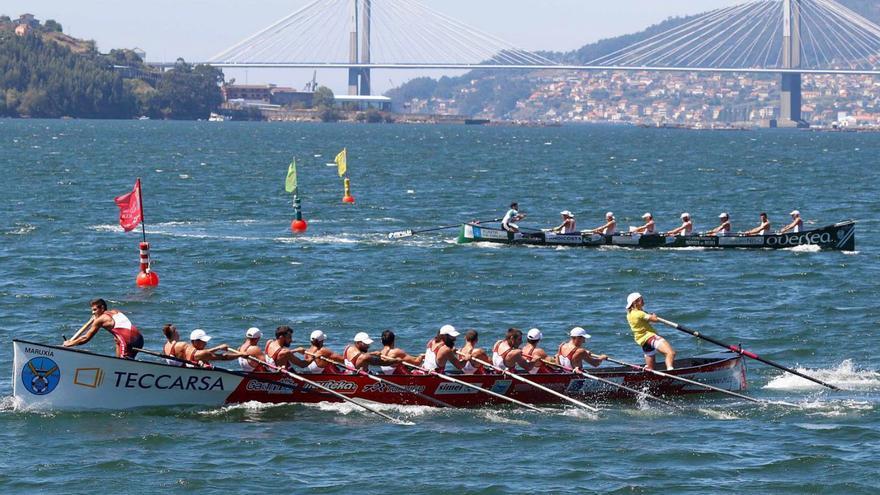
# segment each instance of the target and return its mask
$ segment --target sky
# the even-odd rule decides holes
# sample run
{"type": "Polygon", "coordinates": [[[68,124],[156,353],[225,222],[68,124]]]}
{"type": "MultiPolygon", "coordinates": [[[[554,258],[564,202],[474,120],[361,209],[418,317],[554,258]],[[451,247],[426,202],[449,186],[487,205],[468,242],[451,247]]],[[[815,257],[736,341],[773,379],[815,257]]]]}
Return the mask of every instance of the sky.
{"type": "MultiPolygon", "coordinates": [[[[175,61],[179,56],[188,61],[204,60],[304,6],[309,0],[155,0],[144,2],[122,0],[2,0],[0,12],[14,18],[23,13],[33,13],[39,20],[54,19],[62,24],[65,32],[78,38],[95,40],[101,52],[114,48],[140,48],[147,52],[147,61],[175,61]]],[[[742,2],[737,0],[492,0],[420,0],[429,7],[526,50],[568,51],[601,39],[634,32],[673,16],[693,14],[742,2]]],[[[269,83],[300,88],[312,77],[312,70],[280,70],[250,69],[225,72],[228,78],[235,77],[239,83],[269,83]]],[[[436,71],[424,72],[383,70],[373,75],[374,91],[384,91],[415,76],[453,74],[436,71]]],[[[317,80],[337,92],[345,91],[345,75],[343,71],[323,70],[318,73],[317,80]]]]}

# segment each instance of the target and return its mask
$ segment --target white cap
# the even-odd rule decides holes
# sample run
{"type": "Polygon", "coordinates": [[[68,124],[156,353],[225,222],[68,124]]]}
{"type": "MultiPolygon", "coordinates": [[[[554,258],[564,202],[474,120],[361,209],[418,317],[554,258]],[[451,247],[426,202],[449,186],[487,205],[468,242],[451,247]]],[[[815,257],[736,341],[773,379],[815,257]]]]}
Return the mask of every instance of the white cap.
{"type": "Polygon", "coordinates": [[[326,339],[326,335],[320,330],[314,330],[310,335],[310,340],[324,341],[326,339]]]}
{"type": "Polygon", "coordinates": [[[642,218],[648,218],[652,217],[652,216],[650,212],[646,212],[646,213],[642,215],[642,218]]]}
{"type": "Polygon", "coordinates": [[[190,336],[190,340],[193,341],[198,340],[206,343],[212,339],[203,329],[196,329],[191,332],[190,336]]]}
{"type": "Polygon", "coordinates": [[[729,218],[729,216],[727,212],[722,212],[719,216],[718,218],[729,218]]]}
{"type": "Polygon", "coordinates": [[[795,215],[799,216],[800,214],[801,213],[797,210],[793,210],[790,214],[790,215],[795,216],[795,215]]]}
{"type": "Polygon", "coordinates": [[[614,216],[613,212],[610,211],[606,213],[606,218],[612,217],[614,216]]]}
{"type": "Polygon", "coordinates": [[[592,337],[581,327],[575,327],[569,333],[570,337],[582,337],[586,339],[590,339],[592,337]]]}
{"type": "Polygon", "coordinates": [[[250,327],[246,332],[246,338],[252,339],[255,338],[261,338],[262,334],[259,328],[255,327],[250,327]]]}
{"type": "Polygon", "coordinates": [[[358,332],[354,337],[353,341],[356,342],[360,342],[369,345],[373,343],[374,341],[370,338],[366,332],[358,332]]]}
{"type": "Polygon", "coordinates": [[[689,218],[690,217],[689,213],[685,212],[683,213],[682,213],[680,217],[683,219],[685,218],[689,218]]]}
{"type": "Polygon", "coordinates": [[[535,328],[531,328],[527,333],[527,339],[530,340],[540,340],[544,337],[542,333],[539,329],[535,328]]]}
{"type": "Polygon", "coordinates": [[[634,293],[630,293],[627,297],[627,302],[626,309],[630,309],[635,302],[643,296],[641,294],[637,292],[632,292],[634,293]]]}
{"type": "Polygon", "coordinates": [[[574,216],[572,212],[568,210],[564,210],[560,212],[561,215],[574,218],[574,216]]]}
{"type": "Polygon", "coordinates": [[[459,333],[452,325],[446,325],[442,326],[439,332],[440,335],[448,335],[452,337],[456,337],[460,334],[459,333]]]}

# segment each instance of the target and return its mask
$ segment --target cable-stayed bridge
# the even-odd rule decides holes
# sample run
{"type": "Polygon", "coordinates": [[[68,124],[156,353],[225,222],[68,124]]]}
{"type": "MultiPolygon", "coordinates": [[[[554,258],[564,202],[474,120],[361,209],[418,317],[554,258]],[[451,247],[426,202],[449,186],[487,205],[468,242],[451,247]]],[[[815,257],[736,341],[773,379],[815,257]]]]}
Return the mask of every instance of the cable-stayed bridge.
{"type": "Polygon", "coordinates": [[[801,123],[801,74],[880,74],[880,27],[833,0],[753,0],[693,16],[670,29],[583,64],[563,64],[553,56],[529,52],[429,8],[415,0],[316,0],[204,62],[222,68],[334,68],[348,70],[348,94],[370,95],[372,69],[541,70],[592,71],[596,70],[765,73],[782,74],[781,121],[790,125],[801,123]]]}

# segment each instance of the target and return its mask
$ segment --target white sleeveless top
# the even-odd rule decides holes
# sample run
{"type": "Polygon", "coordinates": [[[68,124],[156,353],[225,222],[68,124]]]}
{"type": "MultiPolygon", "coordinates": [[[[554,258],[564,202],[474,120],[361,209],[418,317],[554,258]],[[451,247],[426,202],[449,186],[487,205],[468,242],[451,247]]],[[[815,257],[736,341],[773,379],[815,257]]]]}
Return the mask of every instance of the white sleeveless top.
{"type": "Polygon", "coordinates": [[[434,371],[439,371],[438,368],[437,358],[436,354],[431,347],[431,344],[434,342],[433,339],[429,341],[425,351],[425,355],[422,367],[427,370],[434,371]]]}
{"type": "Polygon", "coordinates": [[[758,235],[768,235],[770,232],[769,226],[768,228],[763,229],[760,231],[759,231],[758,235]]]}
{"type": "Polygon", "coordinates": [[[655,233],[655,224],[652,222],[646,229],[644,233],[644,235],[650,235],[655,233]]]}
{"type": "Polygon", "coordinates": [[[466,361],[464,365],[461,370],[463,374],[471,375],[475,373],[477,369],[470,361],[466,361]]]}
{"type": "MultiPolygon", "coordinates": [[[[390,366],[384,365],[386,366],[380,366],[381,373],[384,374],[389,375],[394,374],[397,370],[397,366],[390,366]]],[[[385,357],[387,357],[387,355],[380,352],[380,356],[385,357]]]]}
{"type": "Polygon", "coordinates": [[[572,220],[570,228],[563,226],[563,227],[560,231],[561,234],[571,234],[576,232],[576,224],[574,220],[572,220]]]}
{"type": "Polygon", "coordinates": [[[604,229],[602,233],[605,235],[612,235],[615,233],[616,227],[616,221],[604,229]]]}
{"type": "Polygon", "coordinates": [[[129,320],[127,316],[120,312],[116,312],[111,315],[114,322],[114,328],[125,329],[132,329],[132,324],[130,320],[129,320]]]}
{"type": "Polygon", "coordinates": [[[679,235],[686,236],[692,235],[693,229],[693,222],[688,222],[687,225],[683,231],[679,233],[679,235]]]}
{"type": "Polygon", "coordinates": [[[803,220],[799,218],[797,223],[792,230],[793,233],[799,233],[802,231],[803,221],[803,220]]]}
{"type": "Polygon", "coordinates": [[[350,370],[352,370],[356,369],[356,367],[354,363],[347,357],[348,352],[347,352],[350,347],[351,346],[346,346],[346,347],[343,351],[343,355],[344,357],[343,362],[346,368],[350,370]]]}
{"type": "Polygon", "coordinates": [[[731,231],[731,226],[729,222],[725,222],[722,227],[717,233],[718,236],[726,236],[730,235],[731,231]]]}
{"type": "MultiPolygon", "coordinates": [[[[494,366],[503,370],[508,370],[508,368],[504,362],[504,358],[497,350],[503,341],[498,341],[493,347],[492,359],[492,363],[494,366]]],[[[509,351],[513,348],[508,348],[508,353],[509,351]]]]}

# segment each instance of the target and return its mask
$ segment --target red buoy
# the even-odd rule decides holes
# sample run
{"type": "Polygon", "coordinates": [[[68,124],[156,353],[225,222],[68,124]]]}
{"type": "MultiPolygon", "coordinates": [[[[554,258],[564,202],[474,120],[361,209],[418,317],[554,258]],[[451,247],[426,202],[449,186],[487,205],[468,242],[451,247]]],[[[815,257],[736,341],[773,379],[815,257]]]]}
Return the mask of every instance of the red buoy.
{"type": "Polygon", "coordinates": [[[150,265],[149,251],[150,247],[148,242],[141,242],[139,246],[140,250],[140,271],[136,278],[136,283],[138,287],[153,287],[159,285],[159,278],[157,274],[151,270],[150,265]]]}
{"type": "Polygon", "coordinates": [[[301,219],[294,219],[291,224],[291,229],[293,233],[303,233],[307,230],[308,226],[306,221],[301,219]]]}
{"type": "Polygon", "coordinates": [[[347,177],[344,180],[344,195],[342,199],[342,203],[355,203],[355,198],[351,194],[350,185],[350,181],[347,177]]]}

